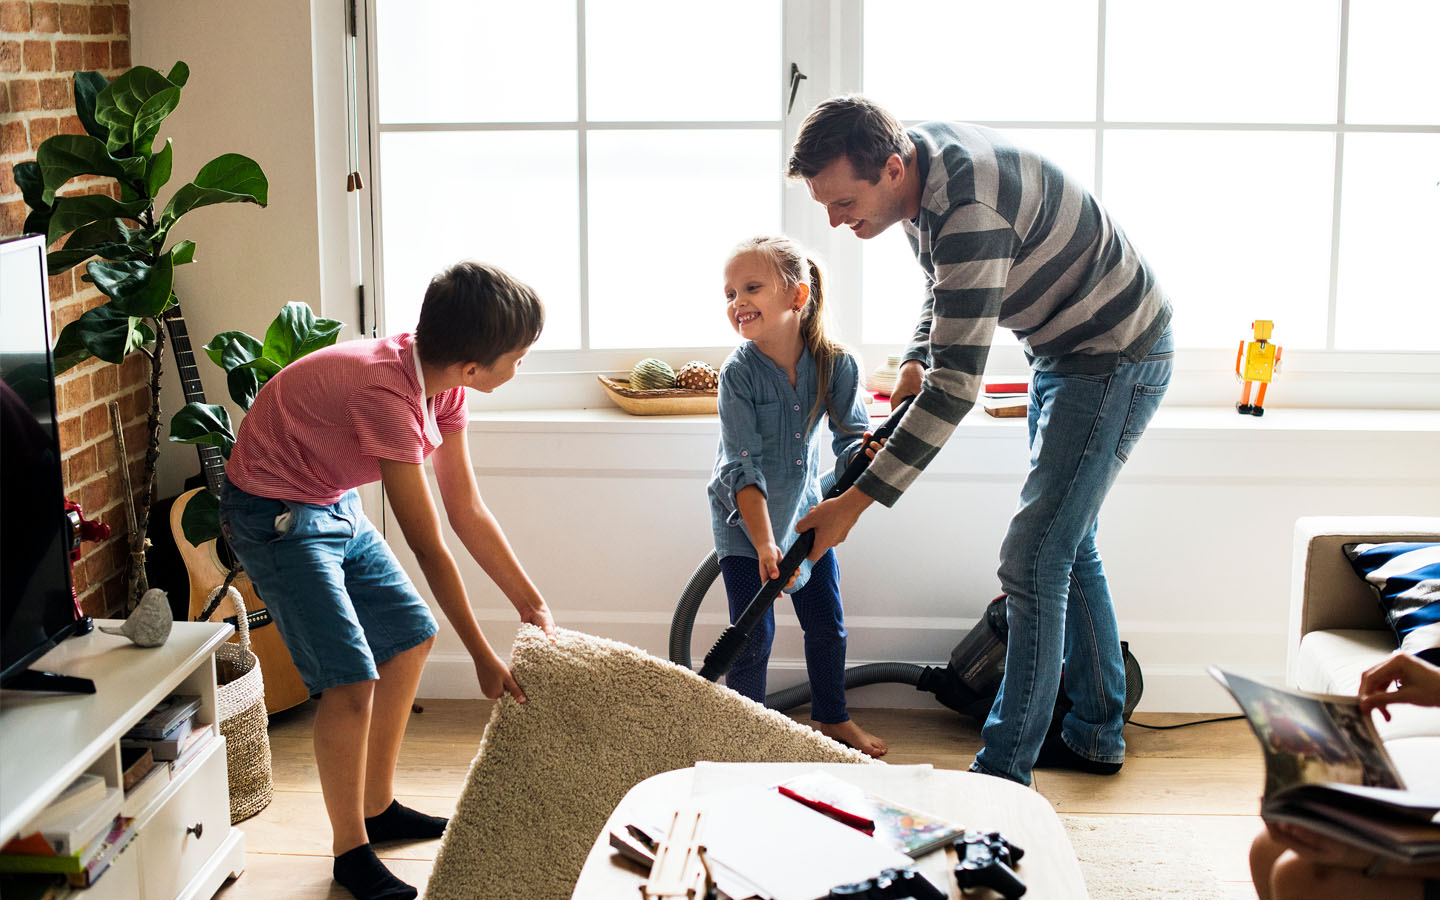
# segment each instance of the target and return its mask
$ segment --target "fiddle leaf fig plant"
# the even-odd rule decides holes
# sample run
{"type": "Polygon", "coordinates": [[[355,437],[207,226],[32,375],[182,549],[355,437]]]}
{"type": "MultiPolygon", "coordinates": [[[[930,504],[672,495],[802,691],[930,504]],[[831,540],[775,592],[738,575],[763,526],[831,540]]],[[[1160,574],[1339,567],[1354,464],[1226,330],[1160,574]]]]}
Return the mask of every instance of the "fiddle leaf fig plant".
{"type": "Polygon", "coordinates": [[[180,217],[204,206],[226,203],[268,204],[268,182],[260,166],[248,157],[228,152],[208,162],[162,206],[158,197],[173,175],[174,149],[168,138],[157,151],[154,145],[165,120],[177,107],[190,74],[185,62],[177,62],[166,75],[146,66],[135,66],[111,82],[98,72],[77,72],[73,78],[75,109],[85,133],[53,135],[38,147],[35,159],[14,165],[12,174],[30,210],[23,230],[45,235],[51,248],[46,263],[52,277],[85,263],[84,281],[94,284],[107,300],[63,327],[53,348],[57,375],[93,357],[119,365],[137,351],[149,358],[151,403],[144,473],[136,506],[137,529],[129,536],[132,564],[127,583],[127,607],[147,589],[144,568],[145,541],[159,449],[160,411],[159,398],[165,334],[160,321],[179,303],[175,290],[176,269],[197,259],[195,242],[173,238],[180,217]],[[59,195],[65,185],[79,176],[101,176],[118,182],[119,199],[106,193],[59,195]]]}
{"type": "MultiPolygon", "coordinates": [[[[233,401],[244,411],[249,411],[262,386],[288,364],[317,350],[335,343],[344,324],[338,320],[316,317],[307,303],[289,302],[268,327],[263,342],[242,331],[227,331],[216,335],[204,349],[211,360],[226,372],[228,390],[233,401]]],[[[235,432],[227,409],[223,405],[189,402],[172,417],[170,440],[181,443],[216,446],[228,460],[235,442],[235,432]]],[[[181,522],[183,533],[189,542],[196,546],[219,537],[218,500],[203,490],[185,507],[181,522]]]]}

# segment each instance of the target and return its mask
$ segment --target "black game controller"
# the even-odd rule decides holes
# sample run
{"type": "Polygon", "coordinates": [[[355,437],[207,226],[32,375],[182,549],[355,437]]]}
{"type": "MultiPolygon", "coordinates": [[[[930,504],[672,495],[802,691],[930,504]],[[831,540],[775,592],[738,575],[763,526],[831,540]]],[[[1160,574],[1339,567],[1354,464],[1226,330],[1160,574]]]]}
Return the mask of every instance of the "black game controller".
{"type": "Polygon", "coordinates": [[[877,876],[867,881],[837,886],[830,890],[827,900],[901,900],[906,897],[915,900],[945,900],[948,896],[913,868],[885,870],[877,876]]]}
{"type": "Polygon", "coordinates": [[[953,845],[960,859],[955,868],[957,884],[963,890],[982,886],[990,888],[1010,900],[1015,900],[1026,892],[1027,887],[1012,868],[1024,855],[1023,849],[1009,842],[998,832],[966,831],[953,845]]]}

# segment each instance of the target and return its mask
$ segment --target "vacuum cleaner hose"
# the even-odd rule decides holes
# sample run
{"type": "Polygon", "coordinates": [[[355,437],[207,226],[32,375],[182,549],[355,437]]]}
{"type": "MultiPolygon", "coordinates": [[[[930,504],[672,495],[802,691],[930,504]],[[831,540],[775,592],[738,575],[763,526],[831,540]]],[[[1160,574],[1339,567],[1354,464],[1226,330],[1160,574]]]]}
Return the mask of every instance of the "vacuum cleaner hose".
{"type": "MultiPolygon", "coordinates": [[[[669,637],[669,657],[672,662],[687,669],[692,668],[691,648],[693,628],[700,604],[720,574],[717,553],[711,551],[692,575],[682,592],[673,617],[669,637]]],[[[927,667],[907,663],[882,662],[848,668],[845,674],[846,690],[875,683],[900,683],[917,686],[927,667]]],[[[808,680],[795,686],[768,694],[764,704],[770,708],[783,711],[808,703],[812,697],[808,680]]]]}

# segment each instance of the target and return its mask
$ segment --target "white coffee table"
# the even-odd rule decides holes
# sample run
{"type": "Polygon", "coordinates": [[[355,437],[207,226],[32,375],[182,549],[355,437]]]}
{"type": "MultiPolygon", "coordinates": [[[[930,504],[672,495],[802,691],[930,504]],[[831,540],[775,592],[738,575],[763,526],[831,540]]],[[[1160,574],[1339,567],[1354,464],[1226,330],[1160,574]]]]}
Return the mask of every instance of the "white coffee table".
{"type": "MultiPolygon", "coordinates": [[[[792,763],[753,763],[731,766],[725,775],[738,787],[773,784],[815,769],[827,770],[892,800],[944,817],[974,830],[999,831],[1026,851],[1016,870],[1028,887],[1027,898],[1084,898],[1088,896],[1074,851],[1050,803],[1035,791],[1001,779],[961,771],[932,769],[926,777],[916,777],[912,767],[792,763]]],[[[655,775],[632,788],[614,810],[588,856],[571,900],[598,900],[602,898],[635,897],[645,878],[635,867],[616,858],[608,843],[611,830],[624,830],[625,823],[654,821],[665,813],[691,801],[696,771],[693,767],[655,775]]],[[[935,884],[947,886],[953,899],[962,897],[952,874],[953,861],[937,850],[917,860],[917,865],[935,884]]]]}

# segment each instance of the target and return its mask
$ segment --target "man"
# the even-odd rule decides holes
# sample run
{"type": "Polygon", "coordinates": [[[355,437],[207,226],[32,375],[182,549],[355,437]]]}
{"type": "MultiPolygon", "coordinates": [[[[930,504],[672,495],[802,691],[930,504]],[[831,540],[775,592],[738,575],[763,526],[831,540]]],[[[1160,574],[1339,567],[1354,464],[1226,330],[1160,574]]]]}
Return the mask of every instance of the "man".
{"type": "Polygon", "coordinates": [[[900,222],[928,281],[921,317],[899,371],[891,401],[919,394],[893,437],[851,490],[818,506],[796,526],[817,531],[812,559],[843,541],[860,514],[875,500],[890,507],[929,462],[976,400],[995,326],[1011,328],[1024,344],[1033,369],[1029,416],[1031,466],[1002,548],[999,576],[1007,596],[1008,633],[1005,677],[982,732],[984,744],[971,769],[1028,784],[1036,762],[1113,775],[1123,762],[1122,716],[1125,682],[1117,625],[1095,538],[1101,503],[1165,393],[1172,372],[1171,307],[1147,265],[1092,195],[1053,164],[982,127],[937,121],[906,130],[889,113],[865,97],[847,96],[824,101],[811,112],[799,131],[789,164],[789,176],[806,179],[812,197],[826,208],[832,228],[845,225],[865,240],[900,222]],[[1071,708],[1057,740],[1046,741],[1064,664],[1071,708]]]}

